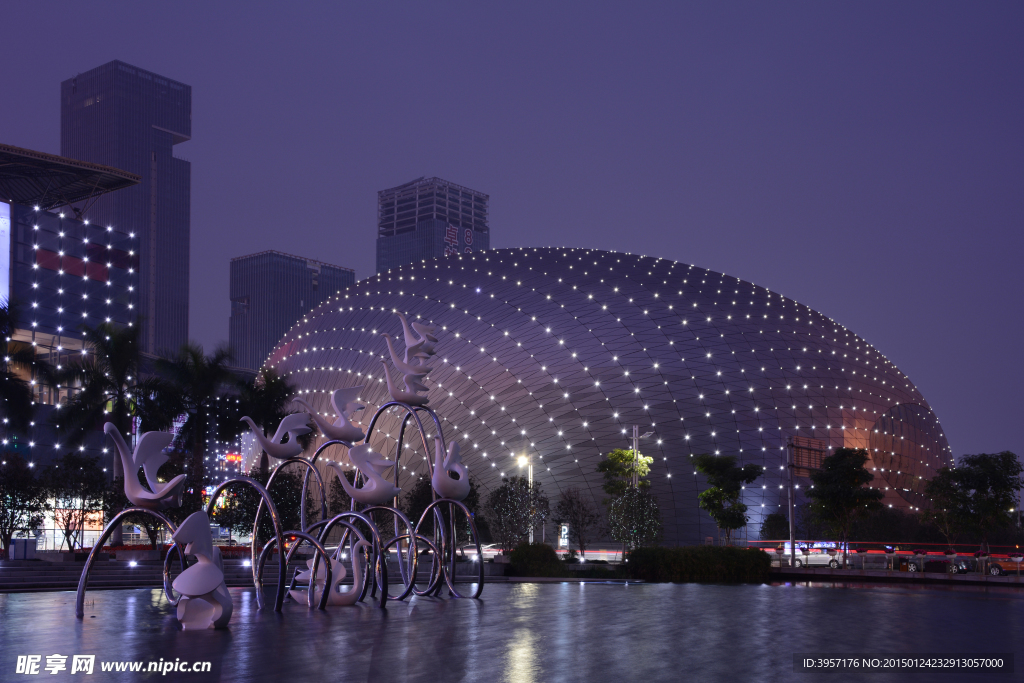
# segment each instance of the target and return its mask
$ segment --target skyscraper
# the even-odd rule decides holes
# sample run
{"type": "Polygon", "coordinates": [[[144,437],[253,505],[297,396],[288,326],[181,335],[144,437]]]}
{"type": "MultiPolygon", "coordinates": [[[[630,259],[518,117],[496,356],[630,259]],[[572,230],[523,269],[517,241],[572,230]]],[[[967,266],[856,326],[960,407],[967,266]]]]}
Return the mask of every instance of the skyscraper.
{"type": "Polygon", "coordinates": [[[384,272],[392,268],[412,262],[489,248],[488,204],[490,196],[439,178],[421,178],[411,182],[378,192],[377,273],[384,272]]]}
{"type": "Polygon", "coordinates": [[[92,221],[112,226],[115,231],[137,234],[140,257],[138,311],[142,329],[143,350],[154,355],[175,351],[188,340],[190,230],[190,162],[174,157],[173,146],[191,139],[191,87],[119,61],[112,61],[61,83],[61,151],[64,156],[123,169],[142,177],[139,185],[99,198],[90,211],[92,221]]]}
{"type": "Polygon", "coordinates": [[[229,342],[235,354],[235,365],[257,371],[285,333],[309,311],[342,289],[355,283],[355,274],[353,270],[275,251],[264,252],[233,258],[230,264],[230,283],[231,313],[229,327],[229,342]]]}

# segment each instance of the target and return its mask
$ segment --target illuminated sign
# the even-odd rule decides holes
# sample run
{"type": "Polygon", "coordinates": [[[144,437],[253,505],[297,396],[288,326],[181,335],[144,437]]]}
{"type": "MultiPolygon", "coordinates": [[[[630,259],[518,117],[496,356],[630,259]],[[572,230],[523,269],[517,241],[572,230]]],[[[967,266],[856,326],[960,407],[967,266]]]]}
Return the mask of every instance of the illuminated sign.
{"type": "Polygon", "coordinates": [[[240,463],[242,460],[242,455],[233,453],[226,453],[224,457],[226,461],[231,462],[240,463]]]}
{"type": "MultiPolygon", "coordinates": [[[[460,246],[459,237],[459,230],[456,226],[449,224],[445,229],[445,235],[443,241],[445,245],[444,252],[444,256],[458,255],[460,246]]],[[[467,228],[462,231],[463,249],[463,253],[472,253],[473,235],[473,229],[467,228]]]]}
{"type": "Polygon", "coordinates": [[[10,204],[0,201],[0,301],[7,302],[10,296],[10,269],[11,247],[11,209],[10,204]]]}
{"type": "Polygon", "coordinates": [[[560,531],[558,541],[558,548],[569,548],[569,526],[564,524],[560,526],[560,531]]]}

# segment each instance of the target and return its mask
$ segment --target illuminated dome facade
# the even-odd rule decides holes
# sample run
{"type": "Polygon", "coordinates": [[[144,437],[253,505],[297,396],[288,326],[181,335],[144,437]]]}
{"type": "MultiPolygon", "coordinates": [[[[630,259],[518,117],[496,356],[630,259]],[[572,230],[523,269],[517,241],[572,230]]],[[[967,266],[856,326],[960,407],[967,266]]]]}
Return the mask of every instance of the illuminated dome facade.
{"type": "MultiPolygon", "coordinates": [[[[899,507],[924,507],[923,482],[953,459],[943,431],[923,396],[903,373],[863,339],[813,309],[735,277],[663,259],[585,249],[501,249],[410,264],[357,283],[314,310],[288,332],[266,362],[298,387],[315,409],[331,415],[329,396],[337,388],[363,384],[364,422],[388,397],[380,360],[388,354],[383,331],[401,339],[402,325],[394,310],[438,327],[440,341],[429,379],[430,404],[443,421],[446,439],[461,441],[463,457],[483,495],[517,470],[516,457],[527,453],[534,459],[534,474],[554,504],[560,491],[572,485],[590,493],[599,507],[604,496],[596,465],[609,450],[627,447],[632,424],[655,434],[642,442],[641,452],[654,457],[651,487],[661,506],[666,544],[696,543],[716,534],[712,520],[697,507],[697,495],[707,486],[690,465],[691,454],[714,453],[765,466],[765,475],[743,493],[751,517],[747,535],[755,539],[763,514],[785,509],[787,445],[794,442],[811,455],[840,447],[866,448],[886,503],[899,507]]],[[[403,488],[427,471],[422,446],[406,436],[400,483],[403,488]]],[[[393,457],[399,416],[382,416],[370,440],[376,449],[393,457]]]]}

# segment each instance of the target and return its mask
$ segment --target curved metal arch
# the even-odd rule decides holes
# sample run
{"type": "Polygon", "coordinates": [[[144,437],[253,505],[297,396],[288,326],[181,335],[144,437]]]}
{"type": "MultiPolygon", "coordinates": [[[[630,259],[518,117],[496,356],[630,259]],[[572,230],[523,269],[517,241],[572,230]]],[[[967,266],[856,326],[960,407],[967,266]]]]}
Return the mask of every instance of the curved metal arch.
{"type": "MultiPolygon", "coordinates": [[[[327,510],[326,491],[323,478],[310,460],[300,457],[292,457],[286,459],[277,466],[270,475],[266,487],[268,491],[278,473],[290,464],[297,463],[307,466],[304,472],[302,494],[300,505],[300,525],[303,531],[306,529],[306,496],[308,477],[311,472],[315,475],[320,489],[321,505],[321,518],[326,519],[327,510]]],[[[258,508],[254,526],[254,531],[258,524],[262,511],[262,505],[258,508]]]]}
{"type": "Polygon", "coordinates": [[[434,422],[438,433],[444,442],[443,430],[439,419],[436,414],[432,409],[422,406],[418,406],[414,407],[404,403],[396,401],[391,401],[382,405],[375,413],[367,429],[364,443],[369,444],[372,433],[376,423],[385,411],[393,407],[405,408],[407,414],[403,421],[403,435],[404,433],[404,425],[410,415],[416,420],[422,443],[426,453],[430,452],[422,422],[416,413],[421,411],[426,412],[431,416],[434,422]]]}
{"type": "MultiPolygon", "coordinates": [[[[393,470],[393,478],[395,486],[399,485],[401,455],[407,426],[411,418],[415,420],[417,430],[424,448],[427,464],[427,476],[433,476],[433,462],[431,458],[431,451],[422,421],[417,413],[424,412],[430,416],[435,425],[436,433],[442,439],[442,448],[447,448],[441,423],[436,413],[430,408],[423,406],[414,406],[396,401],[391,401],[382,405],[375,413],[369,424],[366,434],[365,443],[369,443],[370,437],[378,419],[392,407],[399,407],[405,409],[405,414],[401,421],[397,440],[395,446],[395,464],[393,470]]],[[[403,599],[409,593],[408,589],[415,581],[415,565],[409,570],[413,573],[406,582],[407,572],[406,561],[401,552],[398,553],[399,569],[407,588],[403,594],[403,599]]],[[[398,535],[398,523],[397,518],[394,523],[394,533],[398,535]]],[[[436,493],[432,492],[432,496],[436,501],[436,493]]],[[[408,534],[412,536],[414,532],[410,529],[408,534]]],[[[410,543],[410,552],[414,545],[410,543]]]]}
{"type": "MultiPolygon", "coordinates": [[[[312,609],[315,592],[316,576],[319,565],[319,559],[323,557],[326,565],[325,588],[319,602],[318,609],[324,610],[328,601],[332,577],[332,572],[328,555],[321,542],[307,532],[291,530],[284,532],[284,536],[294,537],[310,543],[315,548],[314,561],[311,573],[306,604],[312,609]]],[[[273,547],[277,545],[277,539],[270,539],[260,554],[257,574],[261,583],[265,563],[273,547]]],[[[293,543],[287,551],[279,550],[279,555],[283,557],[287,554],[286,564],[301,544],[301,542],[293,543]]]]}
{"type": "MultiPolygon", "coordinates": [[[[84,617],[84,599],[87,586],[89,573],[96,556],[115,529],[119,525],[122,518],[130,514],[148,514],[157,518],[168,527],[172,534],[176,532],[176,527],[172,521],[158,511],[136,507],[123,510],[115,515],[104,529],[92,548],[84,565],[77,589],[76,602],[76,617],[80,619],[84,617]]],[[[165,557],[164,568],[164,589],[165,595],[172,604],[177,604],[177,599],[173,598],[172,591],[170,587],[170,570],[165,557]]],[[[184,556],[183,553],[180,557],[182,571],[184,571],[184,556]]]]}
{"type": "Polygon", "coordinates": [[[183,571],[186,563],[186,558],[183,547],[178,543],[173,543],[166,554],[163,563],[163,576],[165,596],[172,606],[176,606],[180,600],[181,596],[173,597],[173,587],[171,586],[170,567],[171,554],[173,550],[178,553],[180,563],[183,571]]]}
{"type": "MultiPolygon", "coordinates": [[[[388,596],[390,600],[404,600],[411,592],[415,583],[417,567],[417,549],[415,544],[410,542],[408,554],[409,567],[407,569],[402,559],[402,551],[398,548],[399,567],[401,578],[405,589],[398,597],[388,596]]],[[[379,505],[365,508],[359,512],[367,515],[376,511],[391,512],[395,517],[396,537],[398,537],[397,530],[399,520],[404,524],[408,533],[402,536],[406,538],[412,538],[415,534],[415,529],[404,513],[393,507],[379,505]]],[[[383,557],[388,557],[387,550],[393,543],[390,542],[381,547],[383,557]]]]}
{"type": "MultiPolygon", "coordinates": [[[[412,580],[400,597],[390,598],[396,600],[404,600],[412,592],[420,596],[425,596],[435,591],[441,578],[441,567],[439,563],[431,565],[431,577],[426,589],[422,591],[416,590],[415,577],[415,573],[412,580]]],[[[424,536],[414,535],[415,542],[410,541],[410,546],[415,549],[418,556],[418,542],[422,542],[426,544],[436,558],[438,554],[438,548],[430,539],[424,536]]],[[[411,538],[407,533],[390,539],[384,546],[382,550],[386,554],[392,545],[396,545],[399,541],[411,538]]]]}
{"type": "MultiPolygon", "coordinates": [[[[274,525],[276,539],[278,547],[284,548],[282,526],[280,516],[266,488],[251,478],[243,476],[239,476],[225,481],[218,485],[210,497],[206,513],[210,515],[221,493],[230,486],[241,484],[252,486],[260,493],[261,499],[256,518],[257,524],[264,502],[267,506],[274,525]]],[[[262,586],[262,577],[257,575],[256,564],[258,560],[256,549],[257,536],[256,531],[258,527],[254,526],[251,545],[251,558],[254,586],[256,590],[257,608],[261,610],[265,607],[262,586]]],[[[282,611],[285,584],[286,564],[284,553],[280,551],[279,558],[280,565],[277,594],[275,600],[275,611],[282,611]]]]}
{"type": "Polygon", "coordinates": [[[426,507],[416,527],[416,533],[419,537],[419,527],[426,519],[429,512],[434,511],[436,517],[441,517],[439,509],[442,504],[448,504],[451,509],[451,530],[447,529],[447,524],[438,525],[442,530],[442,553],[439,557],[442,564],[445,578],[450,594],[459,598],[468,597],[460,594],[454,587],[455,579],[456,536],[454,527],[455,521],[455,506],[459,507],[466,515],[470,525],[471,536],[476,547],[478,562],[478,581],[474,592],[469,598],[478,598],[482,592],[484,581],[484,566],[479,536],[472,513],[468,509],[463,502],[450,499],[438,499],[426,507]],[[450,544],[445,540],[450,531],[450,544]]]}
{"type": "MultiPolygon", "coordinates": [[[[343,524],[347,527],[351,528],[348,518],[354,518],[364,523],[370,531],[373,539],[372,546],[376,559],[376,568],[372,575],[377,577],[378,585],[382,593],[379,605],[380,609],[386,608],[388,597],[388,582],[386,558],[382,550],[383,545],[376,527],[370,518],[360,512],[349,511],[340,513],[326,523],[320,534],[321,540],[326,540],[331,530],[339,524],[343,524]]],[[[363,593],[360,597],[360,601],[366,592],[364,585],[363,593]]],[[[368,566],[367,577],[371,575],[368,566]]]]}
{"type": "MultiPolygon", "coordinates": [[[[435,551],[431,561],[431,578],[434,577],[434,563],[440,563],[450,594],[456,597],[464,597],[454,587],[455,579],[456,541],[454,505],[458,505],[465,513],[470,524],[472,538],[477,550],[477,557],[481,560],[478,565],[478,582],[472,598],[478,598],[482,592],[484,571],[479,536],[472,514],[462,502],[448,499],[438,499],[436,492],[432,490],[433,502],[426,509],[416,526],[415,537],[426,538],[418,532],[428,512],[433,511],[436,522],[434,528],[435,542],[432,546],[441,548],[440,554],[435,551]],[[438,504],[443,502],[449,504],[452,510],[451,519],[446,524],[438,504]],[[445,529],[450,523],[451,529],[445,529]]],[[[426,412],[434,422],[437,434],[441,440],[442,449],[447,451],[447,445],[440,420],[434,410],[425,406],[412,406],[395,401],[382,405],[375,414],[367,433],[367,442],[376,422],[386,409],[395,406],[405,408],[406,414],[401,423],[396,444],[395,472],[394,476],[396,487],[398,483],[400,456],[406,428],[410,417],[414,418],[425,452],[428,475],[432,477],[434,472],[434,465],[422,421],[417,413],[426,412]]],[[[417,595],[439,594],[441,585],[434,586],[433,578],[425,591],[414,590],[417,595]]],[[[399,556],[400,568],[403,572],[401,552],[399,556]]]]}
{"type": "Polygon", "coordinates": [[[304,530],[308,531],[309,527],[305,526],[306,512],[306,495],[311,468],[317,474],[322,494],[321,522],[327,519],[326,491],[323,481],[315,467],[315,462],[326,448],[333,445],[342,445],[348,448],[353,447],[349,442],[341,440],[329,440],[317,448],[313,455],[307,461],[311,467],[304,472],[301,495],[300,512],[302,523],[304,530]]]}

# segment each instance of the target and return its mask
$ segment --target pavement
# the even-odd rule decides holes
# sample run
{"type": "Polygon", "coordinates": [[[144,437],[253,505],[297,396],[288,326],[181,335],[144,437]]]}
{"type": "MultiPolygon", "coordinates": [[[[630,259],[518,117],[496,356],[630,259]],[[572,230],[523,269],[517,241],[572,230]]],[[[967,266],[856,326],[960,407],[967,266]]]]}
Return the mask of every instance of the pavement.
{"type": "Polygon", "coordinates": [[[945,572],[916,572],[873,569],[833,569],[826,567],[794,568],[783,567],[773,567],[770,573],[771,579],[797,580],[801,579],[812,580],[863,580],[905,583],[937,583],[949,585],[975,585],[1024,586],[1024,575],[1010,574],[1003,576],[994,576],[974,572],[957,574],[945,572]]]}

